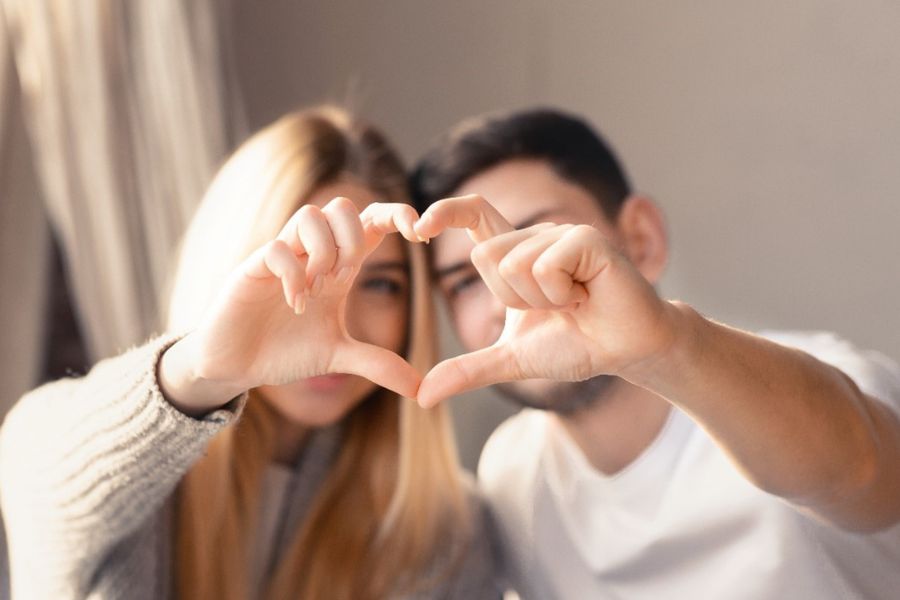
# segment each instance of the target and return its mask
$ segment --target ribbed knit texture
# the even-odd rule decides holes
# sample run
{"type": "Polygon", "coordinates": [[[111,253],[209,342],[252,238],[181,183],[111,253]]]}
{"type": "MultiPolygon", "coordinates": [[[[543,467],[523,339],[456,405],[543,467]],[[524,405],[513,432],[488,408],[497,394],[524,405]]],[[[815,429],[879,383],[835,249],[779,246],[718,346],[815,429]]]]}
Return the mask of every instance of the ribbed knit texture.
{"type": "MultiPolygon", "coordinates": [[[[246,394],[200,420],[187,416],[168,403],[159,390],[155,372],[161,355],[177,338],[167,335],[96,365],[87,376],[48,383],[24,396],[8,415],[0,431],[0,501],[7,537],[12,598],[28,600],[101,599],[157,600],[171,597],[171,555],[170,500],[178,482],[200,456],[213,435],[237,418],[246,400],[246,394]]],[[[466,599],[495,598],[493,538],[481,502],[474,495],[476,537],[456,578],[428,597],[466,599]]],[[[300,489],[306,496],[318,482],[311,481],[300,489]]]]}
{"type": "Polygon", "coordinates": [[[195,420],[168,404],[158,388],[155,370],[161,353],[177,339],[163,336],[119,356],[98,363],[86,377],[51,382],[24,396],[8,415],[0,432],[0,499],[8,538],[12,596],[25,599],[103,598],[157,599],[166,597],[168,565],[160,559],[168,552],[168,529],[163,506],[186,471],[201,456],[207,443],[218,431],[236,418],[247,397],[236,398],[227,407],[195,420]]]}

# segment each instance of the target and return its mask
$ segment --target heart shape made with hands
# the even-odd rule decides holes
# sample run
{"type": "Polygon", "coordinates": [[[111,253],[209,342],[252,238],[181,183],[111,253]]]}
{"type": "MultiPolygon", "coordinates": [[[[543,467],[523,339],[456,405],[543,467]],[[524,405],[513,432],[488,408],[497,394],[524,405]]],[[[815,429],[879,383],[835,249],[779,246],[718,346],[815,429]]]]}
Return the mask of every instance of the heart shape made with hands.
{"type": "Polygon", "coordinates": [[[222,373],[243,372],[252,385],[275,385],[327,373],[353,373],[429,406],[462,392],[506,381],[539,378],[574,381],[602,374],[620,374],[631,364],[642,361],[668,343],[669,328],[662,327],[669,307],[635,268],[597,229],[586,225],[541,224],[516,231],[489,202],[475,195],[439,200],[419,216],[410,205],[372,203],[360,214],[346,197],[334,200],[322,209],[306,205],[291,218],[278,237],[246,260],[227,300],[212,322],[219,323],[204,337],[211,363],[222,373]],[[423,376],[395,352],[351,338],[345,324],[346,296],[361,263],[389,233],[398,232],[411,242],[426,242],[450,228],[464,228],[476,245],[471,254],[473,265],[491,292],[506,305],[506,321],[499,339],[488,347],[442,361],[423,376]],[[308,350],[302,365],[284,360],[295,355],[298,345],[308,350]],[[247,319],[246,305],[257,303],[252,319],[247,319]],[[305,317],[295,320],[283,303],[305,317]]]}
{"type": "Polygon", "coordinates": [[[478,195],[444,199],[430,206],[412,226],[414,236],[404,233],[407,239],[430,240],[450,228],[464,228],[476,245],[470,258],[488,289],[506,305],[506,320],[500,338],[490,346],[437,363],[423,378],[416,397],[421,406],[431,406],[459,393],[503,382],[536,378],[577,381],[601,374],[620,374],[668,346],[674,334],[668,323],[671,306],[660,298],[652,286],[629,261],[597,229],[584,225],[542,223],[518,231],[490,204],[478,195]]]}

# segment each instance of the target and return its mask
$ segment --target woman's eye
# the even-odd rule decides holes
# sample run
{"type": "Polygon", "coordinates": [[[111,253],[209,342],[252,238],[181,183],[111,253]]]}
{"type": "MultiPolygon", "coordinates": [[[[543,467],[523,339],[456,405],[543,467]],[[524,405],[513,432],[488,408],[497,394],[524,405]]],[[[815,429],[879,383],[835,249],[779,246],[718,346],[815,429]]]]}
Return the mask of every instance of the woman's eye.
{"type": "Polygon", "coordinates": [[[476,273],[474,273],[463,277],[448,287],[448,293],[451,298],[459,295],[472,287],[476,284],[481,282],[481,277],[476,273]]]}
{"type": "Polygon", "coordinates": [[[380,278],[379,277],[364,279],[361,283],[362,290],[391,295],[400,295],[406,292],[405,285],[398,280],[387,278],[380,278]]]}

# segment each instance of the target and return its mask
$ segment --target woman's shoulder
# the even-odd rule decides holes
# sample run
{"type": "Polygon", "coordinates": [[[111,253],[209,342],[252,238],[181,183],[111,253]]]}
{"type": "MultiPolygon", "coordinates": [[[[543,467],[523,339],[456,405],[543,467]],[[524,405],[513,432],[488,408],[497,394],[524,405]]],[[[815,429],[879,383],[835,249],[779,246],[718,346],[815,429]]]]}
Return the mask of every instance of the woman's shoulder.
{"type": "MultiPolygon", "coordinates": [[[[449,565],[449,575],[437,596],[451,599],[496,600],[501,597],[499,582],[500,578],[498,546],[496,530],[493,523],[488,503],[476,484],[475,479],[470,473],[464,471],[459,474],[461,484],[465,497],[468,519],[465,527],[455,535],[455,542],[446,545],[446,549],[441,554],[445,567],[449,565]]],[[[433,592],[427,597],[435,597],[433,592]]]]}

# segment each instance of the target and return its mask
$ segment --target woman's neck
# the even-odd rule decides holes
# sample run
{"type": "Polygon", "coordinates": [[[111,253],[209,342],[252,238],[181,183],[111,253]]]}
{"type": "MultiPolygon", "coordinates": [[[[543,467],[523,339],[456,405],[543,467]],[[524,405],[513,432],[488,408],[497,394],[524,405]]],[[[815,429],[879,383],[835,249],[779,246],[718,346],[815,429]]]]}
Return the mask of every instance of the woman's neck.
{"type": "Polygon", "coordinates": [[[275,432],[275,445],[273,458],[274,462],[290,466],[292,466],[296,463],[304,448],[310,432],[310,428],[308,426],[292,422],[286,419],[278,419],[275,432]]]}

